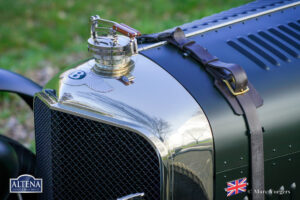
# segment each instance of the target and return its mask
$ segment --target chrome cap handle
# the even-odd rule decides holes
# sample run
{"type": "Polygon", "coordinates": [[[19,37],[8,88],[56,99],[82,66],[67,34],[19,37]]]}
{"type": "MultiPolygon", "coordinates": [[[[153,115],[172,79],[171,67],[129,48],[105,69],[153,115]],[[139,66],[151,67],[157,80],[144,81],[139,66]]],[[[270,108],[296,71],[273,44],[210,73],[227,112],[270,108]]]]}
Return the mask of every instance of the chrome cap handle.
{"type": "Polygon", "coordinates": [[[116,31],[124,35],[133,39],[136,37],[141,35],[141,33],[137,30],[125,24],[120,24],[116,22],[100,18],[98,15],[94,15],[96,16],[91,16],[90,21],[91,19],[91,37],[94,39],[96,39],[98,35],[97,32],[101,33],[101,35],[114,35],[116,31]]]}

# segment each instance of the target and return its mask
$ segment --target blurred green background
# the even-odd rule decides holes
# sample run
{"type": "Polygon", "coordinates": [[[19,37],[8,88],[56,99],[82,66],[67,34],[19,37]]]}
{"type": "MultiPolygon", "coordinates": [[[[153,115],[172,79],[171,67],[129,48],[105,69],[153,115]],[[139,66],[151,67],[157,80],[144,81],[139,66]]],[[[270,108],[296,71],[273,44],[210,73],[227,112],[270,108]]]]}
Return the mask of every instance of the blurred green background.
{"type": "MultiPolygon", "coordinates": [[[[144,0],[129,0],[125,1],[109,0],[91,1],[59,0],[0,0],[0,68],[9,69],[13,71],[18,72],[34,80],[43,85],[56,73],[62,68],[79,60],[87,57],[87,45],[86,41],[89,36],[89,29],[88,20],[91,15],[99,14],[103,18],[124,23],[137,29],[144,33],[149,33],[158,32],[185,23],[250,2],[250,0],[167,0],[163,1],[157,0],[148,1],[144,0]]],[[[34,140],[33,123],[33,117],[31,112],[27,106],[17,96],[0,93],[0,134],[4,134],[19,141],[34,151],[33,138],[34,140]]]]}

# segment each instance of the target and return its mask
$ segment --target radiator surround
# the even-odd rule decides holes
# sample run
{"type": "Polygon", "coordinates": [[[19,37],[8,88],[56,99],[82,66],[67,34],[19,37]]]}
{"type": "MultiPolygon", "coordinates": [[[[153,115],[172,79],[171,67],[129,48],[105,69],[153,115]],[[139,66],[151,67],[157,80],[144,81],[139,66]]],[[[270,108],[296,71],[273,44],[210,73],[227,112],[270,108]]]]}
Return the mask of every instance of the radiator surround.
{"type": "Polygon", "coordinates": [[[134,83],[129,85],[124,85],[119,79],[102,77],[92,72],[92,70],[95,60],[91,59],[80,62],[58,75],[45,86],[43,92],[37,94],[36,96],[47,104],[51,110],[66,113],[131,131],[138,134],[151,144],[156,151],[160,162],[160,186],[159,191],[161,200],[170,199],[176,199],[192,192],[193,196],[190,195],[188,200],[198,199],[196,197],[202,196],[206,199],[213,199],[213,138],[209,123],[203,111],[193,98],[173,77],[152,61],[142,55],[138,54],[132,57],[135,63],[135,67],[131,75],[135,77],[134,83]],[[77,70],[85,72],[86,76],[82,79],[75,80],[69,78],[69,74],[76,72],[77,70]]]}

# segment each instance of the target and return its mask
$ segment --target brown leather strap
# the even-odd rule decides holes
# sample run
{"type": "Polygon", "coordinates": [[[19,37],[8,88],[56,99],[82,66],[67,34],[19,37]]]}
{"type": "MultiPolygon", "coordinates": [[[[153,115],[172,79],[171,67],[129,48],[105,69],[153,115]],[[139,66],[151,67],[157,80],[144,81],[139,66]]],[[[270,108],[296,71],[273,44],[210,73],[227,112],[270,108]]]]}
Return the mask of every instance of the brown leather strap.
{"type": "Polygon", "coordinates": [[[239,95],[236,97],[244,112],[245,120],[247,121],[248,129],[250,134],[251,150],[251,170],[252,200],[264,200],[264,161],[263,138],[262,127],[258,117],[256,108],[252,101],[250,96],[246,93],[247,94],[239,95]]]}
{"type": "Polygon", "coordinates": [[[189,52],[193,58],[202,64],[207,68],[210,68],[216,76],[223,78],[233,77],[235,81],[235,85],[234,90],[235,92],[239,92],[246,89],[248,82],[247,76],[245,72],[242,67],[236,64],[226,63],[220,61],[217,57],[212,55],[204,48],[200,45],[193,41],[186,38],[184,32],[179,28],[177,28],[170,37],[166,37],[166,41],[180,48],[181,50],[189,52]]]}
{"type": "Polygon", "coordinates": [[[153,40],[166,41],[191,55],[196,60],[202,64],[210,75],[214,77],[215,81],[214,84],[228,101],[236,114],[243,114],[248,127],[251,143],[251,173],[252,195],[252,200],[264,200],[264,162],[263,139],[262,127],[258,118],[257,111],[257,107],[260,107],[263,103],[263,101],[258,93],[248,80],[246,73],[242,67],[236,64],[227,63],[220,61],[217,57],[212,55],[203,47],[192,40],[187,39],[183,31],[179,27],[172,33],[164,33],[160,35],[156,35],[154,40],[150,35],[145,36],[147,40],[153,40]]]}

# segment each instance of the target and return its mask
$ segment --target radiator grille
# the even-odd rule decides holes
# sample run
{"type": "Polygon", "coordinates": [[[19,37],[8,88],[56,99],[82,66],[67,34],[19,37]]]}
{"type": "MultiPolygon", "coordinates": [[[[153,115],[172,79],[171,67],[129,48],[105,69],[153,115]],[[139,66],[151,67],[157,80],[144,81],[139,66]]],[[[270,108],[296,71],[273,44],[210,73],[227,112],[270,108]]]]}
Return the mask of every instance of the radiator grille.
{"type": "Polygon", "coordinates": [[[50,110],[40,99],[36,98],[34,106],[35,117],[36,137],[37,165],[38,170],[37,174],[43,178],[44,182],[44,193],[40,195],[40,199],[62,199],[66,200],[71,199],[105,199],[112,200],[132,193],[145,192],[145,199],[151,199],[156,200],[160,199],[160,172],[158,156],[152,146],[143,138],[137,134],[128,130],[57,111],[50,110]]]}

